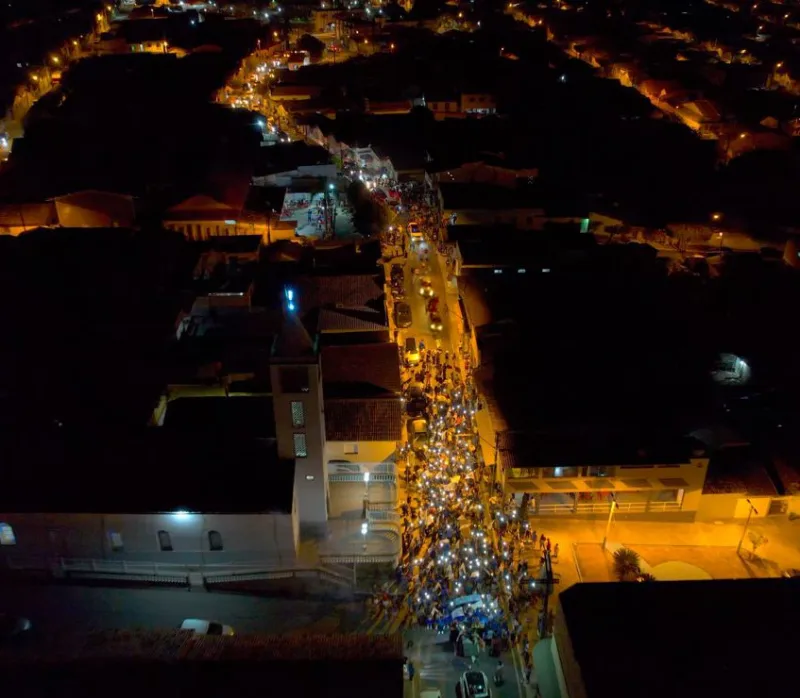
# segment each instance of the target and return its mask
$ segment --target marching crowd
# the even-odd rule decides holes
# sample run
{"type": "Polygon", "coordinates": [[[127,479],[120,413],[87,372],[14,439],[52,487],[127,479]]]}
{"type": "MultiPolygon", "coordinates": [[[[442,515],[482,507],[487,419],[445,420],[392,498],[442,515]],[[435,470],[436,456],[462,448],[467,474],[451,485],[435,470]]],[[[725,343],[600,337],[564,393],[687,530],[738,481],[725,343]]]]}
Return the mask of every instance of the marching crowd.
{"type": "MultiPolygon", "coordinates": [[[[513,646],[520,650],[528,680],[532,669],[530,627],[520,620],[538,612],[539,629],[548,628],[553,618],[545,616],[542,602],[552,580],[547,578],[550,562],[558,559],[559,545],[532,529],[527,519],[528,497],[505,496],[482,458],[476,415],[482,406],[469,358],[457,350],[452,353],[439,347],[428,347],[420,340],[420,363],[404,366],[404,388],[423,392],[425,409],[415,416],[425,420],[425,430],[414,429],[399,454],[398,465],[405,482],[405,499],[401,502],[403,556],[395,571],[395,594],[387,589],[374,595],[375,613],[404,614],[407,627],[414,624],[449,635],[456,652],[476,662],[484,651],[495,658],[513,646]]],[[[429,231],[434,227],[435,214],[418,215],[429,231]]]]}

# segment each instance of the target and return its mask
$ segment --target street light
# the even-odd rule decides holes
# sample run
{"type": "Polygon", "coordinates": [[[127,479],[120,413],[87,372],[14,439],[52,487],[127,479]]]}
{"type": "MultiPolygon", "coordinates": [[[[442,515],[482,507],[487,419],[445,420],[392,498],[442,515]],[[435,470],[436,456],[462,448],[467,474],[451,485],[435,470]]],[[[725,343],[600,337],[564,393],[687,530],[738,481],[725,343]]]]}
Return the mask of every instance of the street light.
{"type": "Polygon", "coordinates": [[[745,499],[749,506],[749,509],[740,540],[737,547],[737,554],[740,554],[740,551],[745,538],[746,533],[753,513],[758,514],[758,510],[754,507],[749,499],[745,499]]]}
{"type": "Polygon", "coordinates": [[[614,495],[612,493],[609,498],[611,498],[609,514],[607,525],[604,537],[602,543],[602,549],[605,550],[613,519],[613,516],[619,505],[618,504],[614,495]]]}

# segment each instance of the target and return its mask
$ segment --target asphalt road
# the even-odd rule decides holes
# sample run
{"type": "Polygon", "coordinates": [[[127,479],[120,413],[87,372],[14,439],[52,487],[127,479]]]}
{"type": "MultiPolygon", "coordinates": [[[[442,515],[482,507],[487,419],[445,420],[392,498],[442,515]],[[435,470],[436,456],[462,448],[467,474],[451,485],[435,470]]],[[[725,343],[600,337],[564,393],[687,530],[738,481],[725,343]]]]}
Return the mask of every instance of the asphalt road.
{"type": "Polygon", "coordinates": [[[276,634],[290,634],[294,632],[316,632],[321,633],[354,632],[363,616],[363,604],[356,602],[340,602],[329,600],[283,598],[268,598],[219,592],[189,591],[182,589],[131,589],[44,584],[31,586],[0,586],[0,611],[30,618],[36,631],[43,632],[98,629],[177,628],[186,617],[216,620],[230,625],[238,632],[256,632],[276,634]]]}
{"type": "Polygon", "coordinates": [[[512,657],[505,653],[501,658],[504,663],[504,684],[498,688],[493,685],[493,676],[499,660],[489,657],[484,651],[473,667],[469,658],[455,656],[447,634],[443,635],[431,630],[416,628],[406,632],[404,636],[407,646],[405,652],[419,673],[421,690],[438,688],[443,698],[457,698],[456,686],[462,674],[468,670],[479,670],[486,674],[489,683],[492,698],[519,698],[524,694],[516,675],[512,657]],[[413,643],[408,647],[409,640],[413,643]]]}

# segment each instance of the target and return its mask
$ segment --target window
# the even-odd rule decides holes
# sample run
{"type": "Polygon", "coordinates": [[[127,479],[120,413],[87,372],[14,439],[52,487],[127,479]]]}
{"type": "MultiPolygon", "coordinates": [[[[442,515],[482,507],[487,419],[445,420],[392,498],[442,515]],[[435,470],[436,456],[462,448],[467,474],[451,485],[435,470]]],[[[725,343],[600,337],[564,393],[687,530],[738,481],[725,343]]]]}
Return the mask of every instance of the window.
{"type": "Polygon", "coordinates": [[[6,523],[0,523],[0,545],[5,546],[12,545],[16,545],[16,539],[14,531],[12,526],[6,523]]]}
{"type": "Polygon", "coordinates": [[[172,546],[170,533],[164,530],[159,530],[157,536],[158,534],[158,538],[159,546],[161,551],[173,551],[173,546],[172,546]]]}
{"type": "Polygon", "coordinates": [[[306,433],[296,433],[293,435],[294,445],[294,454],[296,458],[304,458],[308,456],[306,438],[306,433]]]}
{"type": "Polygon", "coordinates": [[[566,477],[564,478],[577,477],[580,475],[580,469],[577,467],[567,467],[558,466],[550,468],[542,468],[542,478],[557,478],[566,477]]]}
{"type": "Polygon", "coordinates": [[[614,468],[610,466],[588,466],[584,469],[586,477],[612,477],[614,474],[614,468]]]}
{"type": "Polygon", "coordinates": [[[117,552],[123,551],[124,548],[122,535],[120,533],[111,531],[109,535],[110,544],[112,551],[117,552]]]}
{"type": "Polygon", "coordinates": [[[217,531],[212,530],[208,532],[209,545],[210,551],[222,551],[223,549],[222,535],[217,531]]]}
{"type": "Polygon", "coordinates": [[[305,420],[304,405],[302,401],[291,401],[291,408],[292,424],[293,428],[301,428],[305,426],[305,420]]]}
{"type": "Polygon", "coordinates": [[[358,443],[344,443],[344,454],[358,454],[358,443]]]}

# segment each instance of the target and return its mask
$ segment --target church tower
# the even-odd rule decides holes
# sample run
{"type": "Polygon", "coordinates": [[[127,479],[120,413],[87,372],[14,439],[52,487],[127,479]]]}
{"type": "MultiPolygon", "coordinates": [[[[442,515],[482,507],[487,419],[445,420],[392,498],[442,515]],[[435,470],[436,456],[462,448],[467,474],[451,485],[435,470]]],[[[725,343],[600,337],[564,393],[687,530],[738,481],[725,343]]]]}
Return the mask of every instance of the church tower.
{"type": "Polygon", "coordinates": [[[295,487],[301,531],[307,535],[327,535],[329,489],[324,457],[325,437],[321,365],[317,344],[304,327],[298,313],[298,300],[293,289],[287,287],[284,291],[284,319],[281,331],[273,343],[270,368],[278,452],[279,457],[295,461],[295,487]]]}

